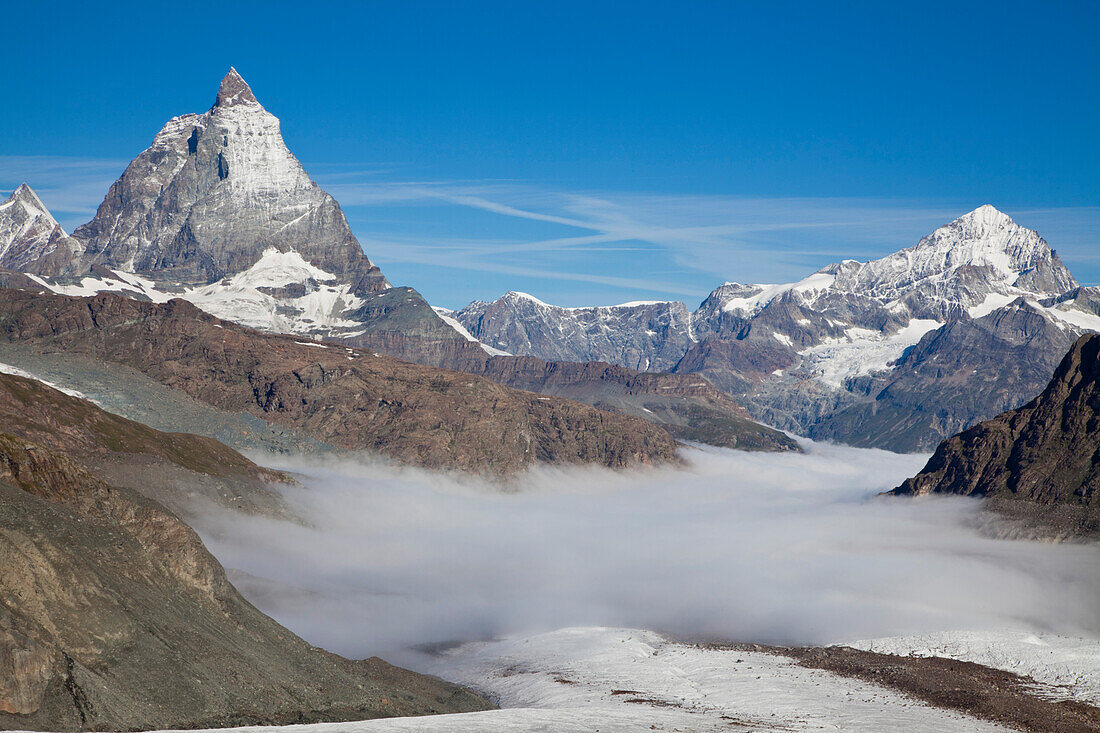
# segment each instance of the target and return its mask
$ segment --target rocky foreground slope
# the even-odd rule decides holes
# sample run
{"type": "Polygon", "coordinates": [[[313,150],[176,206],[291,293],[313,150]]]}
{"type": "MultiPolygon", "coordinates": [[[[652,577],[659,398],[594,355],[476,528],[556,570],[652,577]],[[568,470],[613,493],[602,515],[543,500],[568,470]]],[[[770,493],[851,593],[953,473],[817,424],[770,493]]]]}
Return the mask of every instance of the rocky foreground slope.
{"type": "Polygon", "coordinates": [[[35,379],[0,372],[0,412],[4,432],[64,454],[77,461],[114,486],[130,488],[169,507],[177,515],[186,517],[203,510],[207,501],[236,511],[285,518],[290,516],[284,501],[270,486],[294,481],[289,476],[260,466],[213,438],[178,432],[167,433],[105,411],[88,400],[62,392],[35,379]]]}
{"type": "MultiPolygon", "coordinates": [[[[319,721],[485,709],[488,703],[458,687],[391,666],[378,659],[349,661],[307,644],[247,603],[227,580],[224,571],[191,529],[156,503],[130,490],[110,485],[61,452],[0,431],[0,729],[75,730],[137,730],[319,721]]],[[[72,438],[76,443],[114,441],[110,425],[101,423],[72,438]]],[[[193,456],[200,460],[215,453],[201,450],[193,456]]]]}
{"type": "Polygon", "coordinates": [[[79,298],[16,290],[0,290],[0,340],[68,355],[77,354],[131,368],[194,399],[226,411],[244,412],[342,449],[370,451],[413,465],[501,474],[514,472],[535,462],[592,463],[615,467],[673,459],[677,444],[667,432],[639,418],[600,410],[568,400],[509,389],[484,378],[403,362],[371,352],[252,331],[214,318],[181,299],[160,305],[109,294],[79,298]]]}
{"type": "Polygon", "coordinates": [[[1023,502],[1047,510],[1045,514],[1057,513],[1061,525],[1071,522],[1080,533],[1100,534],[1100,335],[1087,335],[1077,341],[1058,366],[1047,388],[1030,403],[978,424],[941,443],[924,469],[892,492],[897,495],[953,494],[1002,500],[1000,505],[1021,514],[1018,504],[1005,504],[1003,500],[1023,502]]]}

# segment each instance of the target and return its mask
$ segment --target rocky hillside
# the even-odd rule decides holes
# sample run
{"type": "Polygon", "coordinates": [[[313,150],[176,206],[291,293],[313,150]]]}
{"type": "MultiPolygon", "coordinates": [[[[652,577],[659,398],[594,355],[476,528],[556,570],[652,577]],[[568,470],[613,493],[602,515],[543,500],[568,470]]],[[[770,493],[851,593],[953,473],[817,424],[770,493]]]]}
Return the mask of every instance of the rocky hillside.
{"type": "Polygon", "coordinates": [[[573,399],[604,409],[638,416],[660,425],[678,439],[744,450],[775,451],[800,451],[798,443],[783,433],[752,420],[745,409],[731,398],[696,376],[638,372],[602,362],[549,362],[530,357],[494,356],[487,358],[479,357],[459,364],[462,371],[481,375],[510,387],[573,399]]]}
{"type": "Polygon", "coordinates": [[[800,450],[798,443],[782,432],[756,422],[739,403],[699,376],[641,372],[604,362],[570,362],[548,361],[527,356],[490,355],[478,344],[468,341],[444,343],[433,342],[407,333],[365,334],[346,340],[363,348],[396,355],[408,360],[481,376],[512,388],[576,400],[601,409],[637,416],[663,428],[678,439],[746,450],[777,451],[800,450]]]}
{"type": "Polygon", "coordinates": [[[3,289],[0,293],[0,340],[122,364],[202,402],[226,411],[242,411],[340,448],[376,452],[402,462],[434,468],[455,468],[501,474],[511,473],[537,461],[621,466],[670,460],[675,454],[675,442],[667,432],[641,419],[600,410],[573,401],[509,389],[486,379],[403,362],[371,352],[261,333],[218,320],[180,299],[159,305],[106,294],[87,299],[3,289]]]}
{"type": "Polygon", "coordinates": [[[285,503],[268,485],[293,481],[288,476],[261,467],[213,438],[185,433],[165,433],[108,412],[88,400],[62,392],[35,379],[0,372],[0,421],[5,432],[60,452],[77,460],[114,486],[126,486],[160,502],[182,517],[202,509],[200,499],[239,511],[286,517],[285,503]]]}
{"type": "Polygon", "coordinates": [[[321,721],[485,709],[487,702],[455,686],[393,667],[379,659],[351,662],[309,645],[256,610],[239,595],[193,531],[159,505],[127,489],[109,486],[61,453],[0,432],[0,730],[134,730],[321,721]]]}
{"type": "Polygon", "coordinates": [[[1082,530],[1100,533],[1100,336],[1088,335],[1078,340],[1059,364],[1047,388],[1028,404],[976,425],[941,443],[924,469],[892,492],[897,495],[952,494],[1027,502],[1044,507],[1067,507],[1073,510],[1082,530]]]}

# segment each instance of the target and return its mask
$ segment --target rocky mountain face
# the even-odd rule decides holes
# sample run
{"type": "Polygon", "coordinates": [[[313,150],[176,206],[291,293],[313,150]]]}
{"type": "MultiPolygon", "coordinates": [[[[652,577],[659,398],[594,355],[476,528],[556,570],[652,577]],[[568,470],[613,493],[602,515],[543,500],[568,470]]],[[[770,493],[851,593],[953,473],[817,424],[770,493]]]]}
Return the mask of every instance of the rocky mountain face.
{"type": "Polygon", "coordinates": [[[885,444],[902,451],[927,450],[929,436],[950,434],[998,412],[1015,407],[1042,388],[1079,331],[1068,327],[1033,303],[1021,298],[980,318],[958,318],[929,333],[894,362],[892,369],[851,384],[849,403],[819,420],[811,432],[818,439],[842,439],[850,444],[869,447],[885,444]]]}
{"type": "Polygon", "coordinates": [[[714,290],[687,319],[668,319],[668,329],[653,326],[648,304],[599,309],[563,309],[508,295],[492,304],[474,303],[455,315],[473,335],[483,334],[495,348],[546,357],[574,351],[617,364],[663,364],[676,373],[701,375],[743,403],[754,418],[807,436],[905,451],[930,449],[939,440],[974,422],[1020,404],[1044,386],[1058,358],[1081,333],[1100,330],[1097,289],[1080,287],[1049,245],[1038,235],[987,204],[922,238],[916,245],[869,263],[846,260],[829,266],[796,283],[777,285],[725,284],[714,290]],[[617,331],[615,339],[600,338],[605,331],[617,331]]]}
{"type": "MultiPolygon", "coordinates": [[[[155,502],[125,488],[110,485],[61,452],[0,431],[0,730],[138,730],[346,720],[398,715],[469,711],[488,708],[486,701],[458,687],[391,666],[378,659],[350,661],[311,646],[252,607],[229,583],[223,570],[190,528],[155,502]]],[[[96,435],[100,425],[85,428],[76,441],[112,442],[111,431],[96,435]]]]}
{"type": "Polygon", "coordinates": [[[1046,389],[1028,404],[977,424],[941,443],[924,469],[892,492],[897,495],[952,494],[1010,500],[1072,510],[1081,531],[1100,534],[1100,336],[1090,335],[1078,339],[1057,367],[1046,389]]]}
{"type": "Polygon", "coordinates": [[[73,235],[85,245],[81,266],[99,265],[141,275],[154,280],[204,285],[250,269],[266,251],[296,252],[301,259],[349,286],[348,294],[363,295],[385,290],[387,282],[363,253],[335,200],[311,181],[282,139],[279,120],[263,108],[237,71],[231,68],[221,83],[213,106],[205,113],[172,118],[155,137],[150,148],[140,154],[111,187],[92,221],[78,228],[73,235]]]}
{"type": "Polygon", "coordinates": [[[614,363],[642,371],[670,371],[690,345],[690,315],[685,305],[678,302],[645,302],[593,308],[566,308],[549,305],[525,293],[509,292],[493,303],[475,301],[453,315],[481,343],[517,355],[535,356],[546,360],[570,362],[609,361],[608,356],[615,355],[614,363]]]}
{"type": "MultiPolygon", "coordinates": [[[[236,70],[229,69],[208,112],[171,118],[110,188],[92,220],[66,237],[28,187],[21,188],[12,196],[22,207],[4,205],[13,212],[33,207],[35,225],[0,208],[0,266],[48,278],[44,282],[58,293],[87,295],[107,290],[160,302],[180,296],[217,315],[266,330],[330,338],[389,325],[370,319],[374,297],[388,298],[394,312],[406,307],[432,312],[417,292],[405,288],[399,299],[388,296],[389,283],[361,249],[336,201],[309,178],[282,138],[279,120],[264,108],[236,70]],[[13,241],[4,255],[5,238],[13,241]]],[[[456,339],[461,337],[433,314],[425,326],[435,339],[456,339]]]]}
{"type": "Polygon", "coordinates": [[[340,345],[297,341],[295,337],[265,334],[219,320],[181,299],[158,305],[106,293],[87,299],[16,290],[0,290],[0,340],[66,355],[75,354],[122,365],[220,410],[249,413],[274,425],[303,433],[322,443],[343,449],[373,451],[405,463],[435,468],[456,468],[493,474],[509,474],[535,462],[594,463],[613,467],[672,460],[677,446],[667,432],[643,420],[600,410],[569,400],[510,389],[487,379],[405,362],[340,345]]]}
{"type": "Polygon", "coordinates": [[[29,269],[49,275],[55,275],[62,271],[82,250],[80,243],[67,236],[62,228],[49,212],[33,190],[25,183],[18,187],[4,203],[0,204],[0,268],[16,271],[29,269]]]}

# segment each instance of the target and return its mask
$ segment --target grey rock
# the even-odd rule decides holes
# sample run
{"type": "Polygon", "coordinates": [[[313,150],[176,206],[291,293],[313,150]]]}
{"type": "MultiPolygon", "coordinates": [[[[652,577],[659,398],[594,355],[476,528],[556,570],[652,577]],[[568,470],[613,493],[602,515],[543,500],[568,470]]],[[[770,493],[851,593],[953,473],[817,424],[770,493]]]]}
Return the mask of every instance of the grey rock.
{"type": "Polygon", "coordinates": [[[253,266],[265,250],[296,251],[307,261],[354,286],[355,293],[374,293],[388,286],[383,276],[363,253],[336,201],[311,180],[283,142],[279,121],[259,103],[244,79],[232,68],[222,81],[213,106],[205,113],[172,118],[155,137],[151,147],[139,155],[112,186],[92,221],[78,228],[72,235],[86,247],[77,270],[85,270],[96,264],[137,273],[154,280],[190,283],[210,283],[253,266]]]}
{"type": "Polygon", "coordinates": [[[1029,404],[976,425],[941,443],[924,469],[892,492],[899,495],[950,494],[983,497],[1000,501],[995,508],[1014,517],[1049,524],[1084,535],[1100,536],[1100,336],[1088,335],[1075,342],[1060,363],[1046,388],[1029,404]],[[1032,512],[1020,512],[1020,506],[1031,506],[1032,512]]]}
{"type": "Polygon", "coordinates": [[[492,347],[517,355],[535,355],[542,359],[574,362],[606,361],[633,369],[652,371],[668,371],[679,360],[691,342],[690,317],[685,304],[677,302],[649,302],[600,307],[570,308],[549,305],[523,293],[510,292],[494,302],[475,301],[454,315],[475,338],[492,347]]]}
{"type": "MultiPolygon", "coordinates": [[[[987,204],[934,231],[913,246],[872,262],[844,261],[827,266],[798,283],[779,286],[726,283],[715,289],[690,316],[690,324],[672,329],[655,328],[644,309],[559,308],[513,294],[492,303],[474,302],[457,315],[469,332],[495,348],[546,358],[603,360],[620,365],[702,375],[724,391],[736,395],[756,419],[803,435],[900,450],[925,450],[965,425],[1026,401],[1046,382],[1060,354],[1074,338],[1100,324],[1100,297],[1096,288],[1081,288],[1045,240],[987,204]]],[[[666,312],[683,314],[686,306],[665,303],[666,312]]]]}

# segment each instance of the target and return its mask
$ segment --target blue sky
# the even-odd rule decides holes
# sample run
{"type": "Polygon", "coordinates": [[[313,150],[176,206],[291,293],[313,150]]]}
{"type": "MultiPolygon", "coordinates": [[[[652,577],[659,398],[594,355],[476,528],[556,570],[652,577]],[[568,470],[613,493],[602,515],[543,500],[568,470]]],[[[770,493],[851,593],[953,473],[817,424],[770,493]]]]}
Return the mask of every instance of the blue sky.
{"type": "Polygon", "coordinates": [[[622,3],[423,2],[334,4],[193,2],[164,8],[62,2],[45,13],[24,2],[5,9],[5,46],[4,103],[0,107],[0,191],[27,179],[68,229],[88,219],[112,180],[170,116],[207,109],[225,69],[235,64],[267,108],[281,118],[287,143],[312,175],[341,202],[363,247],[395,283],[414,285],[436,304],[455,306],[516,288],[565,305],[673,298],[693,303],[722,281],[789,281],[845,256],[865,260],[909,245],[935,227],[983,203],[992,203],[1047,238],[1082,282],[1100,283],[1100,46],[1100,3],[622,3]]]}

